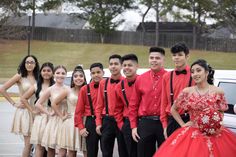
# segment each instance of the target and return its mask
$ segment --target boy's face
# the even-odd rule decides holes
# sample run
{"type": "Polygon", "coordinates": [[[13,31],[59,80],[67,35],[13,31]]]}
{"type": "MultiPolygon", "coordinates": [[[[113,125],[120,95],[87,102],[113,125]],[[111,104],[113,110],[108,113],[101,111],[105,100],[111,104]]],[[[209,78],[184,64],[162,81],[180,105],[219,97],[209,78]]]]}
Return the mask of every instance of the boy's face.
{"type": "Polygon", "coordinates": [[[120,75],[120,72],[122,67],[119,59],[117,58],[113,58],[109,60],[109,69],[111,73],[111,75],[120,75]]]}
{"type": "Polygon", "coordinates": [[[184,55],[186,54],[182,51],[174,54],[172,54],[172,58],[175,68],[178,68],[176,69],[181,68],[182,68],[186,66],[187,65],[187,61],[189,57],[189,55],[184,55]]]}
{"type": "Polygon", "coordinates": [[[158,52],[151,52],[149,55],[149,62],[150,68],[154,71],[159,71],[164,65],[164,55],[158,52]]]}
{"type": "Polygon", "coordinates": [[[95,67],[91,69],[90,74],[92,79],[95,83],[99,83],[102,79],[104,74],[104,71],[102,69],[98,67],[95,67]]]}
{"type": "Polygon", "coordinates": [[[137,72],[138,64],[134,61],[130,60],[127,60],[123,61],[123,62],[122,66],[124,75],[128,78],[130,78],[136,75],[136,70],[137,72]]]}

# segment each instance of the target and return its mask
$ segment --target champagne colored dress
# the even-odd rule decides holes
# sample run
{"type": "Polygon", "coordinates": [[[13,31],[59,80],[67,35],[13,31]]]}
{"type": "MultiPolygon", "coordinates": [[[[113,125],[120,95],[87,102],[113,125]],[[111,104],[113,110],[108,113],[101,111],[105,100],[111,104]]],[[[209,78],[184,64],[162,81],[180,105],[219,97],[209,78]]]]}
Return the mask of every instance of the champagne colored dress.
{"type": "Polygon", "coordinates": [[[61,132],[57,135],[59,135],[58,139],[59,139],[58,143],[59,148],[62,148],[73,151],[77,151],[79,149],[82,151],[86,151],[85,138],[82,138],[79,134],[78,128],[75,128],[74,125],[74,114],[78,99],[78,96],[73,89],[70,89],[70,91],[67,97],[67,102],[68,108],[67,112],[72,116],[70,118],[65,120],[62,124],[61,128],[61,132]]]}
{"type": "MultiPolygon", "coordinates": [[[[33,123],[33,115],[26,109],[28,108],[21,109],[23,108],[16,108],[14,115],[11,132],[17,134],[25,136],[30,136],[33,123]]],[[[28,79],[26,78],[21,78],[21,82],[17,84],[19,89],[19,95],[22,96],[32,85],[28,79]]],[[[32,96],[29,100],[29,104],[32,105],[33,105],[35,100],[35,96],[32,96]]]]}
{"type": "MultiPolygon", "coordinates": [[[[41,113],[37,115],[34,118],[34,120],[31,133],[30,143],[33,144],[41,144],[45,128],[47,124],[48,118],[47,114],[41,113]]],[[[43,105],[43,107],[48,109],[49,111],[50,109],[50,107],[48,105],[48,101],[46,101],[43,105]]],[[[39,98],[43,93],[44,91],[41,90],[40,94],[39,92],[39,98]]],[[[36,88],[35,92],[37,89],[37,85],[35,85],[35,90],[36,88]]]]}
{"type": "MultiPolygon", "coordinates": [[[[55,115],[49,117],[49,119],[43,134],[43,136],[41,144],[43,147],[48,148],[56,149],[58,145],[58,134],[61,128],[62,122],[61,118],[55,114],[55,115]]],[[[61,112],[64,112],[66,107],[66,101],[64,100],[60,103],[62,104],[59,104],[61,112]]],[[[52,103],[53,101],[60,93],[58,91],[54,91],[51,96],[50,100],[51,100],[52,103]]]]}

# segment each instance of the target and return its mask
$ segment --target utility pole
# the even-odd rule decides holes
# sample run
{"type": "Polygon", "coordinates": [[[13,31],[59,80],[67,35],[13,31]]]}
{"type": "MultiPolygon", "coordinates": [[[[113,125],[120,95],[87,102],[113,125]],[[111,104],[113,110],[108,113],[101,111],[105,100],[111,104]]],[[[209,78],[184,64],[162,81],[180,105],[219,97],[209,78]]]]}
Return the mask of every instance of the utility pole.
{"type": "Polygon", "coordinates": [[[28,55],[30,55],[31,43],[31,18],[32,14],[31,11],[28,11],[28,23],[29,21],[28,26],[28,55]]]}
{"type": "Polygon", "coordinates": [[[156,8],[155,6],[156,13],[156,29],[155,33],[156,35],[155,34],[156,39],[155,42],[155,46],[158,46],[159,44],[159,6],[160,0],[156,0],[156,8]]]}

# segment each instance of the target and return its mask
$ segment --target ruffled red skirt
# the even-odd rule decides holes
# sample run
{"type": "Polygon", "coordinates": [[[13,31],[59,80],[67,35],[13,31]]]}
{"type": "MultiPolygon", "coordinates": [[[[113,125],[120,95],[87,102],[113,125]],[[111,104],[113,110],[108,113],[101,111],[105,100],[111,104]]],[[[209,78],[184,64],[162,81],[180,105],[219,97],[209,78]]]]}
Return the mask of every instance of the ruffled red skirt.
{"type": "Polygon", "coordinates": [[[201,133],[197,128],[189,127],[182,127],[184,128],[180,128],[173,133],[161,146],[157,151],[154,156],[155,157],[236,157],[236,135],[232,132],[226,128],[222,128],[221,132],[217,135],[207,136],[201,133]]]}

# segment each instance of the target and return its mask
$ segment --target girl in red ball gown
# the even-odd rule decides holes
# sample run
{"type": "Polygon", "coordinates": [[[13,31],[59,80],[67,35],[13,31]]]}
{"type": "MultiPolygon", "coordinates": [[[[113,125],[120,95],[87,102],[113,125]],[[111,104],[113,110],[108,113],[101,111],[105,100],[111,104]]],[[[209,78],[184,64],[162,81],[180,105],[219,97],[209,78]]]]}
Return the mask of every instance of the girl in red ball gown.
{"type": "Polygon", "coordinates": [[[214,72],[207,62],[204,60],[200,59],[191,64],[191,75],[196,84],[195,86],[186,88],[179,95],[171,109],[171,112],[173,116],[180,125],[181,127],[172,134],[162,145],[157,151],[153,157],[171,157],[175,156],[182,157],[234,157],[236,153],[236,135],[226,128],[221,126],[222,122],[223,112],[228,109],[223,90],[217,87],[213,86],[213,78],[214,72]],[[180,108],[185,109],[190,115],[190,121],[186,123],[183,121],[177,111],[180,108]]]}

